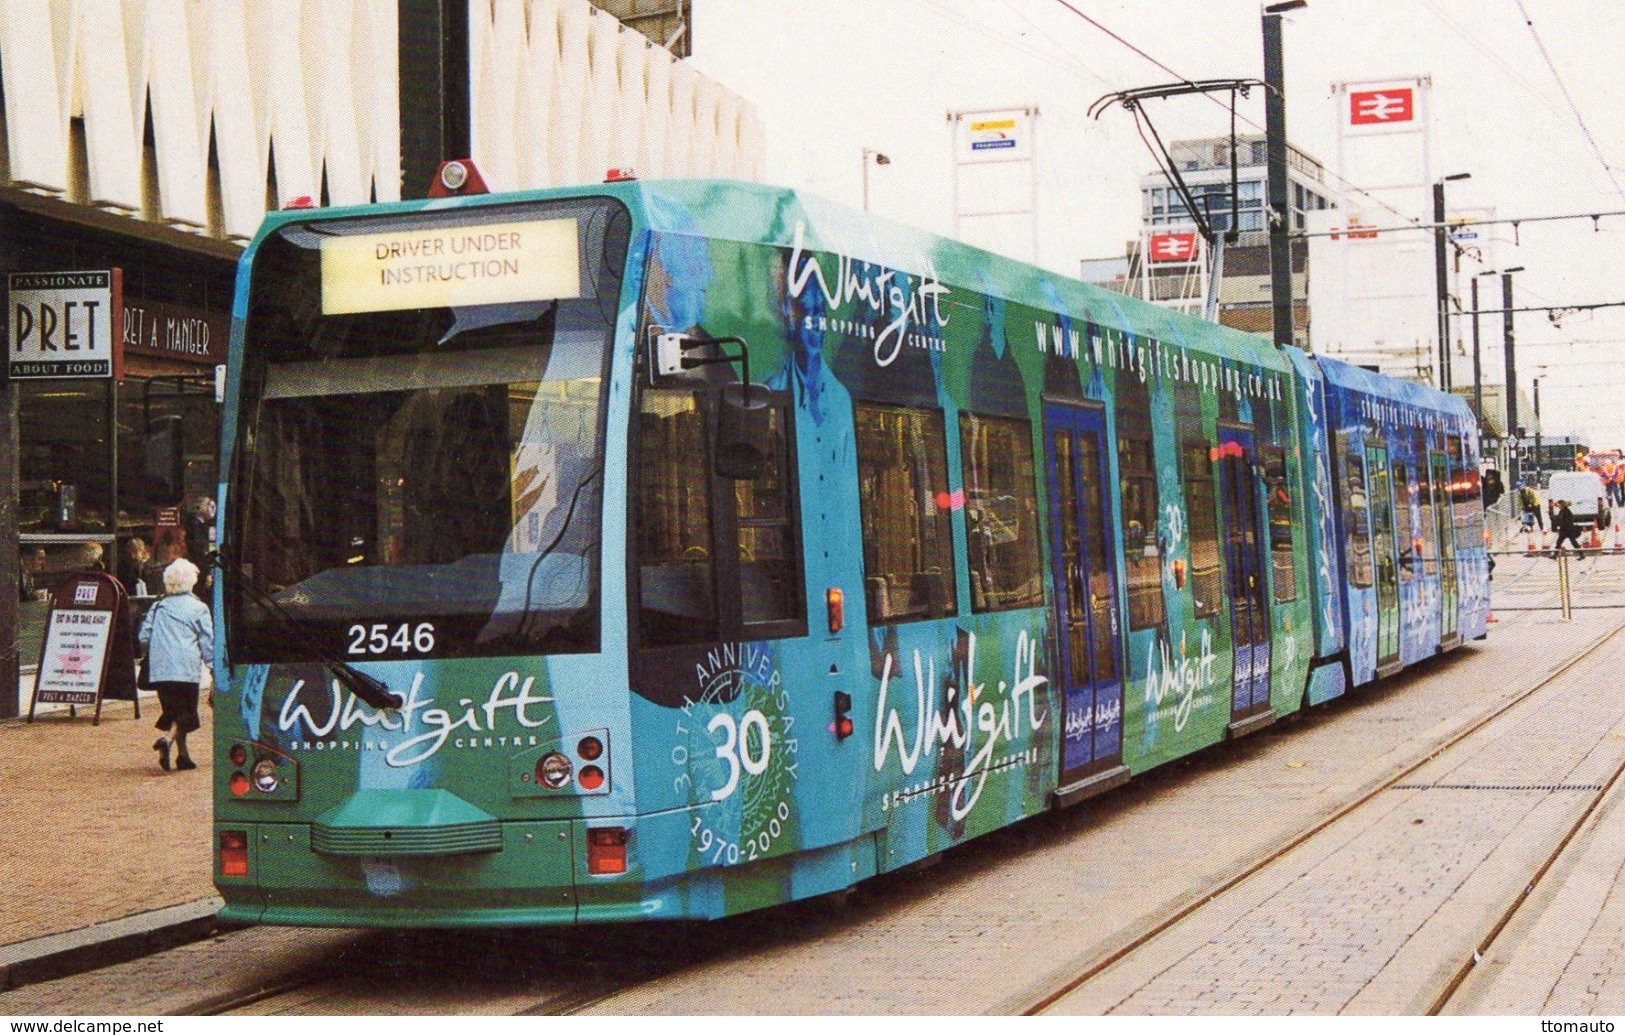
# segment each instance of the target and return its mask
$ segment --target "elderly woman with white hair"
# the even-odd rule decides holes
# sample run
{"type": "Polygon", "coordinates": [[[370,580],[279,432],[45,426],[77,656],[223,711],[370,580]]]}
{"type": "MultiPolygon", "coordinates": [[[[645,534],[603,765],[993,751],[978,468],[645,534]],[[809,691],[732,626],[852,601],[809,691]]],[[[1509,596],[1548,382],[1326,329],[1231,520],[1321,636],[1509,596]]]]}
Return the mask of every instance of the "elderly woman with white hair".
{"type": "Polygon", "coordinates": [[[199,568],[185,557],[172,562],[163,572],[165,596],[148,609],[137,638],[147,647],[147,683],[157,692],[162,712],[155,726],[162,731],[174,730],[173,739],[162,735],[154,744],[162,770],[169,771],[171,746],[176,752],[175,769],[189,770],[198,768],[187,752],[186,735],[199,727],[198,705],[203,666],[212,664],[212,623],[208,607],[191,592],[199,579],[199,568]]]}

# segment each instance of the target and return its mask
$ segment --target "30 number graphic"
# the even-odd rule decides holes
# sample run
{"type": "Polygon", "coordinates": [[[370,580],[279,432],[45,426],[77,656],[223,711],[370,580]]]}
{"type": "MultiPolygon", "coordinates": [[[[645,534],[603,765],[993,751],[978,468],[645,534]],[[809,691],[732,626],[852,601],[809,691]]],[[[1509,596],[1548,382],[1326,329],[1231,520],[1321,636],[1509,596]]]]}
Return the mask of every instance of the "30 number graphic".
{"type": "Polygon", "coordinates": [[[723,712],[714,716],[706,728],[714,737],[720,727],[723,734],[723,742],[715,746],[715,755],[727,768],[728,774],[723,786],[711,792],[712,801],[720,801],[730,796],[737,787],[741,768],[751,776],[759,776],[766,771],[771,755],[771,736],[767,719],[760,710],[751,709],[736,723],[731,713],[723,712]],[[752,743],[754,738],[757,750],[753,752],[752,743]]]}

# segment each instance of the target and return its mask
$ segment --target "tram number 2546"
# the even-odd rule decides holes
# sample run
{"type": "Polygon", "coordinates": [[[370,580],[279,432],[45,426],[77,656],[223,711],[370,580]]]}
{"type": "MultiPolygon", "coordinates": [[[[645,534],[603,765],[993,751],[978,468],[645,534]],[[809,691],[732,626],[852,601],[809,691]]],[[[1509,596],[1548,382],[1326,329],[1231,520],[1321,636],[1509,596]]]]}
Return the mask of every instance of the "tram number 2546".
{"type": "Polygon", "coordinates": [[[350,655],[374,655],[424,653],[431,651],[435,645],[435,629],[432,623],[425,622],[417,624],[403,623],[392,626],[387,623],[375,623],[370,625],[356,624],[349,627],[347,634],[351,638],[347,650],[350,655]]]}

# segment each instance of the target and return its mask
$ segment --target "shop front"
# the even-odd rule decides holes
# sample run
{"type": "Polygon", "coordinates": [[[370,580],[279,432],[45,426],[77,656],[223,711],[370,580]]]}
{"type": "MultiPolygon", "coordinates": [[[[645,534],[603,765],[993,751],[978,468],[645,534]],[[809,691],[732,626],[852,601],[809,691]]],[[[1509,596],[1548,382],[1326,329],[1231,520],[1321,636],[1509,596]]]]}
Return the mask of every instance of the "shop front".
{"type": "MultiPolygon", "coordinates": [[[[226,361],[236,246],[165,228],[5,191],[0,199],[0,271],[4,274],[117,270],[122,289],[117,347],[123,362],[104,375],[15,378],[16,423],[18,591],[17,646],[23,672],[37,664],[50,594],[62,580],[92,565],[119,576],[133,599],[132,617],[162,591],[161,568],[179,555],[201,561],[210,546],[219,439],[216,368],[226,361]]],[[[8,298],[8,341],[18,342],[28,319],[8,298]]]]}

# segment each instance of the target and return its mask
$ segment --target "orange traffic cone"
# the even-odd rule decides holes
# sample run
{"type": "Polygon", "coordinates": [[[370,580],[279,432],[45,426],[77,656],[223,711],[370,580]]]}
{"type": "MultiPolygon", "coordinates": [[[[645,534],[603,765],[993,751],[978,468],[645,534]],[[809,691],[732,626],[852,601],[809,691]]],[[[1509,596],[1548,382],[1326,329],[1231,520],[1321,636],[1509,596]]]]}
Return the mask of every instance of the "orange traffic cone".
{"type": "Polygon", "coordinates": [[[1491,611],[1488,615],[1486,620],[1487,624],[1491,624],[1498,623],[1498,620],[1491,611]]]}
{"type": "Polygon", "coordinates": [[[1531,554],[1537,553],[1537,548],[1534,531],[1531,528],[1526,535],[1526,553],[1531,554]]]}
{"type": "Polygon", "coordinates": [[[1613,548],[1617,550],[1625,546],[1625,534],[1622,534],[1621,525],[1616,522],[1614,529],[1614,535],[1613,548]]]}
{"type": "Polygon", "coordinates": [[[1595,549],[1600,549],[1601,545],[1600,537],[1597,528],[1593,525],[1590,538],[1590,548],[1595,549]]]}

